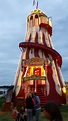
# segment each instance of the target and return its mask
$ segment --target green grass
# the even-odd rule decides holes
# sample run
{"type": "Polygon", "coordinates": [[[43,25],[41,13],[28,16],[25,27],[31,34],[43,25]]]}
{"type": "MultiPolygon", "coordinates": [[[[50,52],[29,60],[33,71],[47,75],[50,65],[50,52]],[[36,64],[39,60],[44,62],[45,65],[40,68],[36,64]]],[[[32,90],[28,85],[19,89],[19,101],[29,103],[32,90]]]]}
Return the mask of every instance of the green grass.
{"type": "Polygon", "coordinates": [[[5,102],[5,98],[3,97],[1,98],[0,99],[0,110],[2,108],[2,104],[5,102]]]}
{"type": "Polygon", "coordinates": [[[0,121],[15,121],[12,116],[12,114],[4,114],[0,115],[0,121]]]}
{"type": "MultiPolygon", "coordinates": [[[[12,118],[12,114],[10,113],[8,114],[4,114],[0,115],[0,121],[16,121],[12,118]]],[[[63,117],[64,121],[68,121],[68,111],[66,112],[61,112],[63,117]]],[[[43,112],[41,112],[41,117],[40,121],[48,121],[48,120],[44,118],[43,112]]],[[[33,120],[35,121],[35,119],[33,120]]]]}
{"type": "MultiPolygon", "coordinates": [[[[63,118],[63,121],[68,121],[68,106],[60,106],[60,110],[63,118]]],[[[7,113],[9,114],[1,114],[0,117],[0,121],[15,121],[13,118],[11,113],[7,113]]],[[[49,120],[45,119],[43,112],[41,112],[41,117],[40,121],[47,121],[49,120]]],[[[0,98],[0,111],[2,106],[2,105],[5,99],[4,98],[0,98]]],[[[33,120],[35,121],[35,119],[33,120]]]]}
{"type": "MultiPolygon", "coordinates": [[[[60,109],[63,117],[63,121],[68,121],[68,106],[64,106],[66,107],[62,106],[60,109]]],[[[10,113],[8,114],[4,114],[0,115],[0,121],[10,121],[8,120],[12,121],[16,121],[12,118],[12,114],[10,113]]],[[[44,115],[42,111],[41,113],[41,117],[40,121],[48,121],[48,120],[44,118],[44,115]]],[[[33,120],[35,121],[35,119],[33,120]]]]}
{"type": "Polygon", "coordinates": [[[64,120],[64,121],[68,121],[68,106],[61,106],[60,109],[62,116],[64,120]]]}
{"type": "Polygon", "coordinates": [[[68,112],[68,105],[66,106],[60,106],[60,110],[63,114],[63,112],[68,112]]]}

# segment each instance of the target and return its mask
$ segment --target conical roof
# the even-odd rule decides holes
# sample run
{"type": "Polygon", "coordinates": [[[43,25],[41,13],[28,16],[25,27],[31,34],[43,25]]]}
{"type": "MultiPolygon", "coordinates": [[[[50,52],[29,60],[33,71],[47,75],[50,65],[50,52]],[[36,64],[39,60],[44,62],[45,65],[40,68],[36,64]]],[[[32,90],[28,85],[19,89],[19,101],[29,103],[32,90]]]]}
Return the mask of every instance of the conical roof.
{"type": "Polygon", "coordinates": [[[39,9],[36,9],[32,11],[31,12],[28,17],[34,15],[34,14],[46,16],[47,17],[43,11],[39,9]]]}
{"type": "Polygon", "coordinates": [[[31,14],[37,14],[41,13],[44,14],[44,12],[43,11],[39,9],[36,9],[32,11],[31,14]]]}

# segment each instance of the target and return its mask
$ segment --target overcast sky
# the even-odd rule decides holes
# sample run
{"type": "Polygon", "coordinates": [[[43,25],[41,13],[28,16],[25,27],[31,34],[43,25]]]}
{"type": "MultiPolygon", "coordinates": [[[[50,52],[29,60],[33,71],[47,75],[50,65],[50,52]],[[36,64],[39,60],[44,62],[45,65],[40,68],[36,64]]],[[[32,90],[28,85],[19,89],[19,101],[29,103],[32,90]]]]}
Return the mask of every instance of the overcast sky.
{"type": "MultiPolygon", "coordinates": [[[[12,85],[14,82],[14,80],[18,64],[19,59],[21,52],[19,48],[19,43],[25,41],[24,38],[25,38],[26,30],[26,21],[27,17],[31,12],[33,10],[37,7],[33,6],[32,5],[32,0],[0,0],[0,85],[12,85]]],[[[63,63],[61,68],[63,76],[65,81],[68,81],[68,0],[39,0],[39,9],[41,9],[48,17],[50,16],[52,17],[53,27],[52,40],[55,50],[57,50],[60,54],[62,57],[63,63]]]]}

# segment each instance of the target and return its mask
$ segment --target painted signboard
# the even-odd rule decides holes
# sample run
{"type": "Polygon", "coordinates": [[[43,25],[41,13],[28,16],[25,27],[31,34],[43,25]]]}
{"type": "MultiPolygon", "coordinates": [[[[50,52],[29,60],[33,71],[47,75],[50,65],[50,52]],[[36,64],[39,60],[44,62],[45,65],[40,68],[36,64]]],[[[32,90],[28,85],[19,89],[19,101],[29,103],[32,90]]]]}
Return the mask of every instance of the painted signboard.
{"type": "Polygon", "coordinates": [[[46,80],[46,76],[41,76],[34,75],[27,77],[23,77],[23,81],[34,80],[46,80]]]}

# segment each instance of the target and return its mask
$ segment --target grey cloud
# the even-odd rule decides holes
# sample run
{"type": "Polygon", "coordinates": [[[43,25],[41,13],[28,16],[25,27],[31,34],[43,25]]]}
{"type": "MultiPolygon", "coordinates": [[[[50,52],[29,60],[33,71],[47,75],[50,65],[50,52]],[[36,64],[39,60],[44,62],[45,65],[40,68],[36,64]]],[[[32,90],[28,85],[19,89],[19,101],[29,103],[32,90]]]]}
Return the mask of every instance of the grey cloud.
{"type": "MultiPolygon", "coordinates": [[[[0,83],[1,85],[5,84],[9,84],[9,85],[14,82],[15,75],[18,64],[19,59],[21,52],[19,48],[19,43],[26,40],[24,40],[26,32],[26,21],[27,17],[35,7],[34,5],[33,7],[31,1],[24,0],[26,1],[19,0],[21,1],[13,0],[2,0],[4,1],[0,1],[0,44],[0,68],[0,83]]],[[[47,16],[52,16],[53,28],[52,42],[53,42],[56,51],[57,50],[59,52],[62,57],[63,61],[62,70],[63,76],[67,81],[68,75],[67,77],[68,71],[67,71],[68,69],[68,59],[65,58],[68,58],[68,36],[67,38],[68,32],[68,27],[67,29],[68,23],[68,5],[68,1],[61,0],[57,0],[53,1],[49,0],[47,1],[39,1],[39,8],[43,10],[47,16]]]]}
{"type": "Polygon", "coordinates": [[[68,56],[64,56],[66,57],[63,57],[63,64],[61,69],[63,74],[63,76],[66,82],[67,80],[68,82],[68,56]]]}

